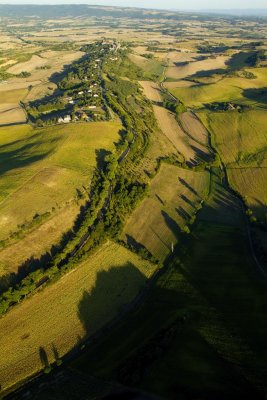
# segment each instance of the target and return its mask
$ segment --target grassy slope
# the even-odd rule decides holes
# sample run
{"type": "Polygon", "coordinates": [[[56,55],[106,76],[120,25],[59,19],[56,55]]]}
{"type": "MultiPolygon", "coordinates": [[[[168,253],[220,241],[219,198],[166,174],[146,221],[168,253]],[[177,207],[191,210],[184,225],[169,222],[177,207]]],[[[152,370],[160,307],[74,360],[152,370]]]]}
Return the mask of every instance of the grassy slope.
{"type": "Polygon", "coordinates": [[[207,133],[203,127],[192,113],[185,113],[181,115],[180,124],[178,122],[175,117],[174,113],[165,108],[161,104],[163,99],[160,86],[154,82],[141,81],[139,82],[144,89],[144,93],[149,100],[156,103],[153,106],[154,113],[159,126],[162,132],[184,158],[189,163],[196,163],[205,159],[209,159],[208,138],[207,133]]]}
{"type": "Polygon", "coordinates": [[[158,175],[151,181],[150,193],[149,197],[145,198],[139,206],[133,213],[125,226],[123,236],[127,238],[127,235],[131,236],[139,243],[143,245],[157,258],[162,261],[169,254],[172,242],[176,243],[176,235],[190,219],[201,199],[207,195],[209,188],[209,174],[206,172],[193,172],[189,170],[185,170],[171,165],[163,164],[158,175]]]}
{"type": "Polygon", "coordinates": [[[258,398],[255,388],[264,384],[264,375],[266,371],[266,357],[265,334],[267,326],[266,312],[267,308],[266,288],[251,263],[247,252],[242,213],[238,204],[232,196],[221,184],[214,170],[212,189],[212,193],[207,204],[202,210],[192,236],[182,245],[177,246],[178,253],[185,252],[180,261],[176,256],[157,282],[143,306],[134,312],[107,337],[99,341],[98,346],[91,349],[73,365],[78,369],[107,379],[118,379],[118,372],[128,359],[135,359],[137,352],[145,354],[144,347],[151,338],[155,338],[158,331],[178,320],[178,328],[164,351],[156,352],[160,345],[156,342],[150,349],[150,354],[161,354],[145,368],[140,367],[144,361],[129,374],[135,385],[170,398],[192,399],[213,399],[258,398]],[[180,322],[185,314],[185,321],[180,322]]]}
{"type": "Polygon", "coordinates": [[[144,71],[144,76],[149,79],[151,77],[159,77],[162,75],[164,68],[163,63],[156,59],[148,59],[139,55],[131,54],[129,57],[132,62],[133,62],[144,71]]]}
{"type": "Polygon", "coordinates": [[[266,166],[267,142],[266,111],[256,109],[240,113],[236,111],[226,112],[206,112],[199,113],[203,121],[214,135],[216,145],[224,163],[229,167],[233,164],[246,166],[248,164],[252,166],[257,166],[259,165],[266,166]]]}
{"type": "MultiPolygon", "coordinates": [[[[0,168],[0,190],[1,194],[0,211],[0,225],[1,229],[0,240],[8,237],[9,233],[18,229],[17,225],[30,221],[36,213],[42,214],[53,209],[52,217],[66,211],[66,205],[74,201],[77,195],[76,189],[89,185],[92,172],[96,164],[96,150],[103,149],[114,149],[114,143],[119,137],[118,132],[121,126],[118,122],[98,122],[100,123],[81,124],[52,127],[35,131],[31,127],[24,125],[0,129],[0,153],[1,157],[0,168]]],[[[49,242],[51,247],[55,238],[52,237],[49,242]]]]}
{"type": "Polygon", "coordinates": [[[201,107],[206,103],[229,101],[237,101],[241,103],[253,105],[257,104],[257,98],[248,98],[243,96],[245,89],[257,89],[265,86],[267,77],[267,68],[257,69],[249,69],[249,71],[256,75],[257,79],[248,79],[237,77],[226,77],[213,84],[202,84],[190,87],[172,88],[171,87],[170,92],[185,103],[188,107],[201,107]]]}
{"type": "Polygon", "coordinates": [[[255,212],[257,216],[262,217],[266,214],[267,208],[267,199],[266,195],[267,189],[266,181],[267,173],[267,140],[266,117],[266,110],[257,109],[241,113],[235,112],[214,113],[216,112],[203,112],[199,113],[202,120],[209,129],[214,135],[215,142],[221,157],[227,168],[230,184],[247,199],[248,204],[255,212]]]}
{"type": "Polygon", "coordinates": [[[3,389],[34,373],[42,368],[39,353],[40,346],[46,351],[49,362],[53,362],[55,358],[53,351],[53,345],[57,350],[60,357],[79,343],[79,339],[94,332],[119,313],[123,306],[132,300],[156,267],[149,262],[143,260],[123,247],[111,242],[104,245],[94,254],[75,269],[53,284],[45,288],[16,307],[9,313],[0,319],[0,330],[6,334],[0,337],[0,381],[3,389]]]}

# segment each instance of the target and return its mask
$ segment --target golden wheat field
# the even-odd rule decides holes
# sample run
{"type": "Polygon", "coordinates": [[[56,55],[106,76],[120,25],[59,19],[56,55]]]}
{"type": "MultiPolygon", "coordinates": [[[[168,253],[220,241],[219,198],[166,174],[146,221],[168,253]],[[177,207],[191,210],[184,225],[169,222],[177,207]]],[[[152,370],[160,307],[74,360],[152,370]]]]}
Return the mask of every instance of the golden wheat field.
{"type": "Polygon", "coordinates": [[[31,233],[39,245],[32,246],[29,254],[30,244],[17,247],[20,254],[18,258],[12,256],[12,247],[2,255],[0,250],[1,275],[10,269],[14,271],[18,268],[16,261],[38,255],[42,251],[47,251],[54,244],[53,240],[59,237],[62,233],[61,228],[70,228],[77,212],[80,204],[75,204],[77,197],[77,189],[82,190],[89,187],[92,173],[96,164],[96,152],[100,149],[112,150],[119,137],[118,133],[121,127],[120,122],[98,122],[89,124],[83,123],[52,127],[36,130],[26,125],[0,128],[0,152],[1,156],[0,169],[1,173],[0,180],[0,225],[1,229],[0,238],[2,240],[10,238],[10,233],[19,231],[21,225],[31,222],[36,214],[41,215],[50,212],[49,219],[45,219],[46,224],[43,228],[31,233]],[[46,232],[51,233],[44,242],[39,240],[46,232]],[[60,215],[65,220],[59,224],[55,223],[60,215]]]}
{"type": "Polygon", "coordinates": [[[229,180],[232,187],[236,189],[246,200],[248,207],[252,209],[256,216],[262,217],[264,218],[267,212],[267,167],[259,167],[251,168],[229,168],[228,171],[229,180]]]}
{"type": "Polygon", "coordinates": [[[155,266],[115,243],[108,242],[89,258],[55,283],[46,287],[26,300],[0,319],[0,331],[6,333],[0,337],[0,379],[2,391],[9,387],[44,368],[41,352],[45,352],[49,363],[54,363],[55,357],[61,357],[75,346],[79,346],[80,339],[92,334],[121,312],[124,306],[134,298],[145,284],[146,280],[155,270],[155,266]]]}

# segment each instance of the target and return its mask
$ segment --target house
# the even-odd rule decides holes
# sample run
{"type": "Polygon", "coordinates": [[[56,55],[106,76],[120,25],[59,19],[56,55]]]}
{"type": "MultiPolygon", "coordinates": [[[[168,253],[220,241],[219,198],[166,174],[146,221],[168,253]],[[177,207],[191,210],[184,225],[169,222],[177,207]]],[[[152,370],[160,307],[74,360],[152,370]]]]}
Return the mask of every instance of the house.
{"type": "Polygon", "coordinates": [[[69,103],[70,104],[74,104],[74,100],[69,100],[68,104],[69,103]]]}
{"type": "Polygon", "coordinates": [[[61,117],[58,118],[58,123],[67,123],[71,122],[71,116],[69,115],[65,115],[63,118],[61,117]]]}
{"type": "Polygon", "coordinates": [[[95,109],[97,107],[94,105],[90,105],[92,106],[88,106],[88,109],[95,109]]]}
{"type": "Polygon", "coordinates": [[[93,97],[98,98],[99,96],[100,95],[94,94],[93,97]]]}
{"type": "Polygon", "coordinates": [[[65,124],[70,122],[71,120],[71,116],[69,115],[65,115],[63,119],[63,120],[65,124]]]}
{"type": "Polygon", "coordinates": [[[78,95],[80,95],[84,94],[84,91],[80,91],[79,90],[78,95]]]}

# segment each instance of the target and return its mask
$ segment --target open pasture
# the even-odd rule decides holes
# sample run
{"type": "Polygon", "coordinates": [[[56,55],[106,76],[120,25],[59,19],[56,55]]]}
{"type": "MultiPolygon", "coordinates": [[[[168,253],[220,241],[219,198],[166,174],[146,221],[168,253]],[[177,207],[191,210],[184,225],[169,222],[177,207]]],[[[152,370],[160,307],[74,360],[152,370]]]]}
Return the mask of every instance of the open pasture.
{"type": "Polygon", "coordinates": [[[135,54],[130,54],[129,59],[144,71],[144,76],[148,79],[151,77],[156,78],[160,78],[164,70],[164,66],[162,61],[157,60],[157,58],[153,59],[148,59],[142,56],[135,54]]]}
{"type": "Polygon", "coordinates": [[[266,145],[267,141],[266,115],[265,110],[251,110],[240,113],[236,111],[218,112],[202,112],[198,113],[203,122],[214,136],[216,145],[223,161],[226,165],[230,165],[234,164],[240,166],[267,166],[267,149],[266,145]]]}
{"type": "Polygon", "coordinates": [[[144,94],[154,103],[153,108],[158,124],[161,130],[178,151],[185,159],[189,163],[194,164],[201,160],[209,157],[209,150],[207,149],[208,139],[207,133],[201,122],[191,113],[186,113],[180,117],[181,119],[181,126],[178,122],[174,114],[159,104],[162,103],[160,88],[156,83],[143,81],[139,82],[142,86],[144,90],[144,94]]]}
{"type": "Polygon", "coordinates": [[[26,122],[26,115],[23,110],[20,106],[19,102],[24,99],[27,94],[28,90],[26,89],[19,89],[4,91],[0,92],[0,126],[5,124],[22,123],[26,122]]]}
{"type": "MultiPolygon", "coordinates": [[[[96,151],[101,149],[110,150],[114,149],[114,144],[119,138],[118,132],[121,127],[120,122],[99,122],[95,123],[83,123],[57,126],[36,130],[27,125],[0,128],[0,154],[1,158],[0,169],[0,222],[1,232],[0,239],[5,239],[9,237],[11,232],[16,232],[23,223],[31,221],[36,214],[42,215],[49,211],[53,217],[62,211],[68,203],[74,201],[77,197],[77,188],[83,191],[83,187],[89,188],[92,173],[96,163],[96,151]]],[[[8,264],[12,265],[12,249],[10,248],[10,256],[8,264]]],[[[20,256],[28,257],[32,255],[23,251],[20,256]]],[[[16,270],[17,265],[13,263],[12,269],[16,270]]]]}
{"type": "Polygon", "coordinates": [[[8,72],[14,74],[18,74],[22,72],[22,71],[31,72],[37,68],[46,65],[46,60],[37,55],[33,55],[30,60],[27,61],[22,63],[19,63],[13,66],[8,69],[8,72]]]}
{"type": "Polygon", "coordinates": [[[254,91],[259,89],[259,91],[266,86],[267,74],[267,68],[250,68],[248,71],[252,72],[256,77],[255,79],[249,79],[242,77],[235,76],[223,78],[214,83],[193,85],[189,87],[179,87],[179,81],[176,88],[173,84],[169,87],[171,93],[190,107],[199,108],[203,107],[206,103],[221,102],[234,102],[236,101],[242,104],[246,104],[259,107],[264,107],[264,102],[259,99],[254,91]]]}
{"type": "Polygon", "coordinates": [[[189,112],[185,112],[180,115],[179,118],[181,124],[184,131],[188,133],[192,138],[201,144],[205,146],[209,146],[208,134],[207,130],[200,120],[199,120],[197,116],[190,111],[189,112]]]}
{"type": "Polygon", "coordinates": [[[257,167],[253,168],[228,168],[228,175],[231,186],[235,189],[245,198],[249,208],[253,210],[254,214],[264,220],[267,213],[267,167],[264,168],[257,167]]]}
{"type": "Polygon", "coordinates": [[[136,243],[142,245],[159,260],[163,261],[170,252],[172,243],[176,244],[178,236],[183,228],[189,221],[191,217],[196,211],[196,207],[207,194],[209,189],[209,172],[195,172],[163,163],[156,177],[152,180],[151,184],[149,197],[144,200],[133,213],[127,222],[123,232],[123,239],[131,243],[132,237],[136,243]]]}
{"type": "Polygon", "coordinates": [[[167,78],[175,79],[180,80],[178,79],[183,79],[192,75],[200,71],[206,71],[227,68],[226,61],[230,58],[226,56],[219,56],[215,58],[208,58],[204,60],[200,61],[188,61],[185,57],[185,61],[182,61],[184,57],[179,61],[174,61],[177,63],[181,62],[182,63],[186,62],[186,64],[180,66],[174,65],[168,67],[166,73],[167,78]]]}
{"type": "Polygon", "coordinates": [[[46,363],[54,363],[55,359],[63,356],[75,346],[79,346],[81,339],[92,334],[121,312],[127,303],[131,301],[145,284],[146,280],[155,270],[155,266],[139,257],[123,247],[110,242],[105,244],[95,253],[69,273],[53,284],[40,291],[16,307],[9,313],[0,319],[0,330],[6,334],[0,337],[0,375],[1,389],[4,390],[44,368],[46,363]]]}

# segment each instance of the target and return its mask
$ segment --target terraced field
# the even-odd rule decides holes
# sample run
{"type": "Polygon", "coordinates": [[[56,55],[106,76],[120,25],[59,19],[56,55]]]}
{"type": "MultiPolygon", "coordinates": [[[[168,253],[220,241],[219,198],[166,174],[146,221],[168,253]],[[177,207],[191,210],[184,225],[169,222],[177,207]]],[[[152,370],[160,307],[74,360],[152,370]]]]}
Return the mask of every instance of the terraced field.
{"type": "Polygon", "coordinates": [[[16,307],[8,314],[0,319],[0,330],[6,334],[0,337],[0,381],[2,390],[35,373],[44,368],[46,364],[51,363],[79,344],[82,338],[95,332],[119,313],[138,293],[140,289],[144,286],[147,279],[155,270],[155,266],[147,261],[143,260],[123,247],[110,242],[104,245],[93,255],[55,283],[40,291],[16,307]]]}

